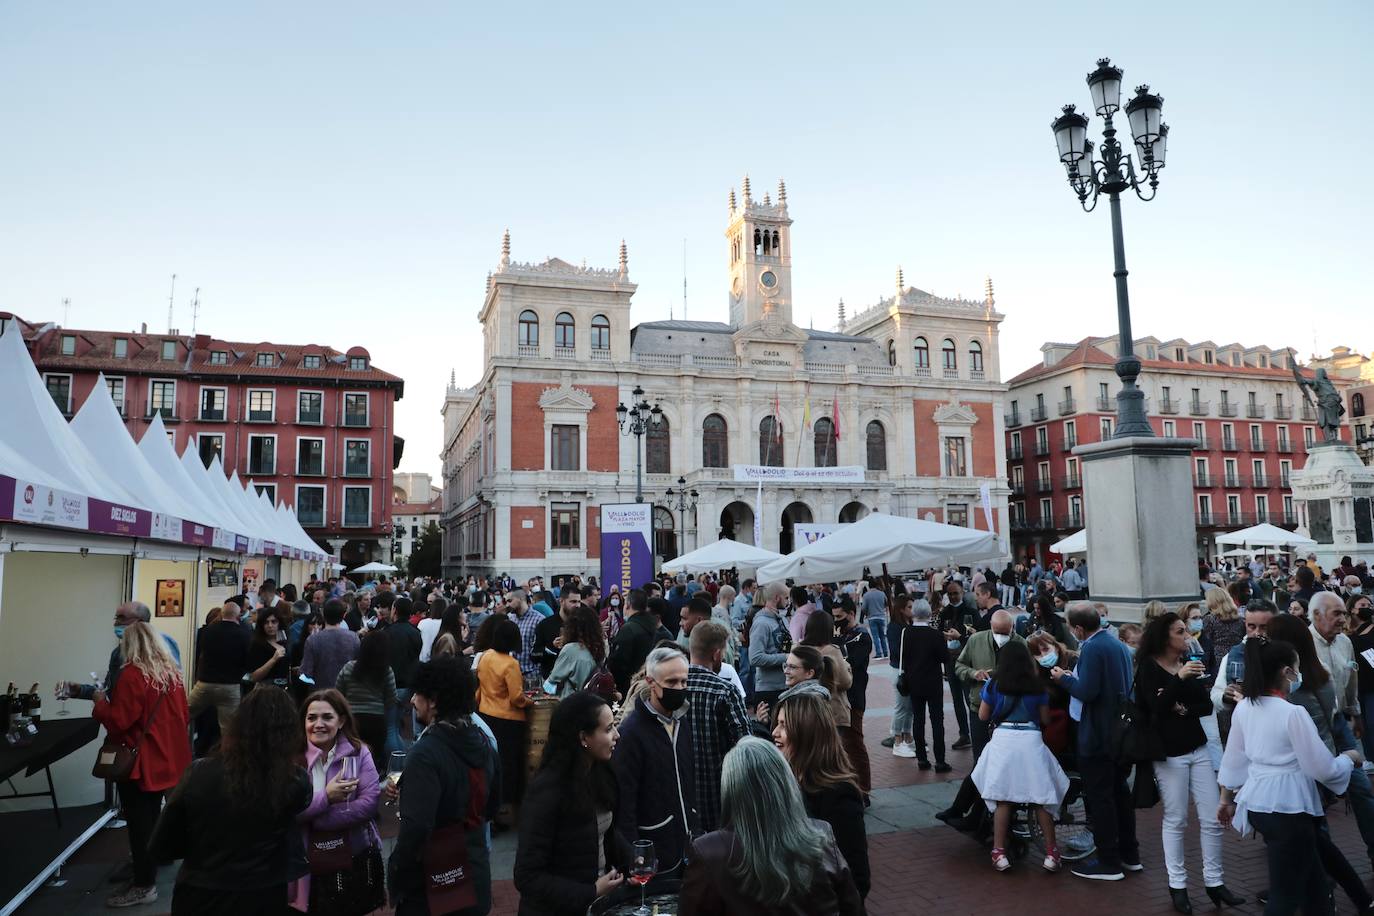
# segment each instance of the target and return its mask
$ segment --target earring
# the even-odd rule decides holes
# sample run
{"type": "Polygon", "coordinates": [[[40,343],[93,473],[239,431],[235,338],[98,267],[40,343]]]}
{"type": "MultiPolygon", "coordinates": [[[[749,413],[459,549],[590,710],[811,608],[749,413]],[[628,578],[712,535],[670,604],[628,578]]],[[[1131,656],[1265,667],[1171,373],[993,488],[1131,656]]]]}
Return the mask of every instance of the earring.
{"type": "Polygon", "coordinates": [[[584,749],[589,749],[589,745],[585,742],[581,742],[584,749]]]}

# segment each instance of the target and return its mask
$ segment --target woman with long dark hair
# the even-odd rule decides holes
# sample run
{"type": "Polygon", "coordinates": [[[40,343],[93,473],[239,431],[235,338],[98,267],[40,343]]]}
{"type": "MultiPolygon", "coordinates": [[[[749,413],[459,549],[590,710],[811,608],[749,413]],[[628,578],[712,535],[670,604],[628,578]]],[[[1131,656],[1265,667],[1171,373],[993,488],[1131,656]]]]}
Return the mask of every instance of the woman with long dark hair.
{"type": "MultiPolygon", "coordinates": [[[[592,901],[608,893],[624,881],[621,869],[632,855],[628,843],[612,826],[618,799],[618,786],[610,758],[619,737],[609,704],[599,696],[587,691],[575,691],[565,696],[554,710],[539,769],[527,788],[520,816],[519,841],[514,869],[514,882],[520,894],[520,916],[576,916],[586,912],[592,901]]],[[[595,620],[595,610],[583,609],[595,620]]]]}
{"type": "Polygon", "coordinates": [[[372,630],[362,638],[357,658],[346,663],[338,675],[336,686],[349,703],[361,737],[372,753],[374,765],[381,771],[385,760],[386,723],[397,702],[395,676],[389,660],[388,635],[385,630],[372,630]]]}
{"type": "Polygon", "coordinates": [[[431,650],[431,658],[448,655],[455,656],[463,653],[469,647],[465,621],[466,610],[455,602],[446,608],[441,617],[440,628],[431,650]]]}
{"type": "Polygon", "coordinates": [[[1319,850],[1324,811],[1316,784],[1320,783],[1336,794],[1345,793],[1352,769],[1364,761],[1357,750],[1334,755],[1323,743],[1306,710],[1287,701],[1289,693],[1304,681],[1296,649],[1290,643],[1253,636],[1244,643],[1245,673],[1241,689],[1244,700],[1236,705],[1218,779],[1222,788],[1217,817],[1223,826],[1233,826],[1244,835],[1253,827],[1265,838],[1270,884],[1265,914],[1284,916],[1301,910],[1307,916],[1327,916],[1334,911],[1319,850]]]}
{"type": "Polygon", "coordinates": [[[563,698],[583,689],[591,677],[606,661],[606,640],[596,611],[584,604],[574,609],[565,621],[561,632],[562,646],[545,685],[546,691],[563,698]]]}
{"type": "Polygon", "coordinates": [[[248,651],[249,677],[254,684],[267,684],[285,688],[289,683],[289,661],[282,637],[288,622],[285,610],[275,607],[265,607],[258,612],[254,628],[254,636],[248,651]]]}
{"type": "Polygon", "coordinates": [[[1076,650],[1079,644],[1070,631],[1056,604],[1054,596],[1048,593],[1041,593],[1034,598],[1034,612],[1033,629],[1048,633],[1058,642],[1070,650],[1076,650]]]}
{"type": "Polygon", "coordinates": [[[309,871],[295,834],[297,816],[311,802],[311,779],[303,768],[306,741],[296,707],[284,691],[254,690],[238,705],[218,755],[199,761],[170,795],[153,836],[151,850],[160,862],[182,860],[173,894],[171,913],[176,916],[277,916],[287,906],[287,884],[309,871]]]}

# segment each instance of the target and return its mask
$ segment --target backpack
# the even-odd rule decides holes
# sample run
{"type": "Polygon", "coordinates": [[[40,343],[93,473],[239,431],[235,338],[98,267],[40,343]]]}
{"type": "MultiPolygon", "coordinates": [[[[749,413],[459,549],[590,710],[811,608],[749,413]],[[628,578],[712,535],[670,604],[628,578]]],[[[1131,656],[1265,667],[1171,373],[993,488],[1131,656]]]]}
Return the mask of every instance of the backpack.
{"type": "Polygon", "coordinates": [[[589,677],[582,689],[596,694],[609,702],[615,702],[618,691],[614,677],[603,662],[599,664],[589,677]]]}

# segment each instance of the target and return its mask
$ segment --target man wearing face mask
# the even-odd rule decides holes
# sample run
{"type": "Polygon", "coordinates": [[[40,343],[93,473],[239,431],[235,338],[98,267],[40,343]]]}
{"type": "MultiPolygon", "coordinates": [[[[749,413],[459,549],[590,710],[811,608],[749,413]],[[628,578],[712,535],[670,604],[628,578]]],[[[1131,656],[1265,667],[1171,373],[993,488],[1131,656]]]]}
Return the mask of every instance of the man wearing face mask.
{"type": "Polygon", "coordinates": [[[1023,638],[1013,632],[1013,618],[1009,612],[999,609],[989,616],[989,629],[977,632],[968,638],[955,664],[956,672],[963,686],[970,713],[969,725],[973,754],[975,763],[989,739],[988,725],[977,716],[983,686],[995,669],[1001,649],[1011,641],[1024,643],[1023,638]]]}
{"type": "Polygon", "coordinates": [[[695,777],[692,729],[686,710],[689,667],[687,659],[677,647],[659,647],[650,652],[645,662],[646,693],[640,695],[620,726],[620,740],[611,758],[620,788],[620,803],[615,815],[615,826],[629,844],[639,840],[653,840],[661,874],[679,865],[698,826],[695,804],[695,777]]]}
{"type": "MultiPolygon", "coordinates": [[[[125,627],[137,622],[151,622],[151,610],[141,602],[134,601],[121,604],[115,610],[113,629],[116,645],[111,654],[105,682],[105,693],[111,696],[120,671],[124,664],[119,648],[119,643],[123,638],[125,627]]],[[[166,646],[179,667],[181,662],[178,644],[165,632],[162,637],[166,646]]]]}

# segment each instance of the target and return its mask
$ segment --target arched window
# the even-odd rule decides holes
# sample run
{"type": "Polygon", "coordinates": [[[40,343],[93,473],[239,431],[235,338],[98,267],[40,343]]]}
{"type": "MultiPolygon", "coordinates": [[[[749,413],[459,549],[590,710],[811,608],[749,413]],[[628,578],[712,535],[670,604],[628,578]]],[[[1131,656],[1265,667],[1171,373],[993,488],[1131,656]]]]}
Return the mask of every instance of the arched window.
{"type": "Polygon", "coordinates": [[[944,339],[942,346],[942,367],[946,370],[957,370],[957,351],[956,346],[951,339],[944,339]]]}
{"type": "Polygon", "coordinates": [[[895,340],[889,339],[887,347],[887,354],[889,365],[895,367],[896,363],[895,340]]]}
{"type": "Polygon", "coordinates": [[[880,421],[874,420],[868,423],[866,429],[867,470],[887,471],[885,428],[880,421]]]}
{"type": "Polygon", "coordinates": [[[645,437],[645,472],[651,474],[670,474],[670,435],[668,418],[664,416],[657,424],[651,423],[645,437]]]}
{"type": "Polygon", "coordinates": [[[676,543],[676,529],[672,512],[663,506],[654,506],[653,511],[654,552],[665,559],[670,559],[679,555],[676,543]]]}
{"type": "Polygon", "coordinates": [[[539,320],[537,314],[531,310],[524,310],[519,317],[519,328],[518,341],[520,346],[538,347],[539,343],[539,320]]]}
{"type": "Polygon", "coordinates": [[[930,360],[929,347],[927,341],[924,337],[916,337],[914,344],[914,364],[916,369],[928,369],[930,366],[930,360]]]}
{"type": "Polygon", "coordinates": [[[562,312],[557,315],[555,322],[555,347],[570,349],[575,348],[575,323],[572,315],[567,312],[562,312]]]}
{"type": "Polygon", "coordinates": [[[976,340],[972,340],[969,345],[969,349],[968,353],[969,357],[970,370],[974,372],[982,372],[984,368],[983,355],[983,351],[980,342],[976,340]]]}
{"type": "Polygon", "coordinates": [[[1362,393],[1354,393],[1351,398],[1351,412],[1353,417],[1363,417],[1365,414],[1365,408],[1364,399],[1362,393]]]}
{"type": "Polygon", "coordinates": [[[766,417],[760,422],[759,431],[759,464],[765,466],[782,467],[784,450],[783,429],[781,422],[771,415],[766,417]]]}
{"type": "Polygon", "coordinates": [[[724,468],[729,466],[728,429],[726,421],[719,414],[710,414],[703,422],[702,432],[703,442],[703,467],[716,468],[724,468]]]}
{"type": "Polygon", "coordinates": [[[816,420],[813,429],[814,459],[814,467],[833,467],[837,465],[837,454],[838,450],[833,421],[827,417],[822,417],[816,420]]]}
{"type": "Polygon", "coordinates": [[[591,349],[596,350],[610,350],[610,323],[606,316],[598,314],[591,320],[591,349]]]}

